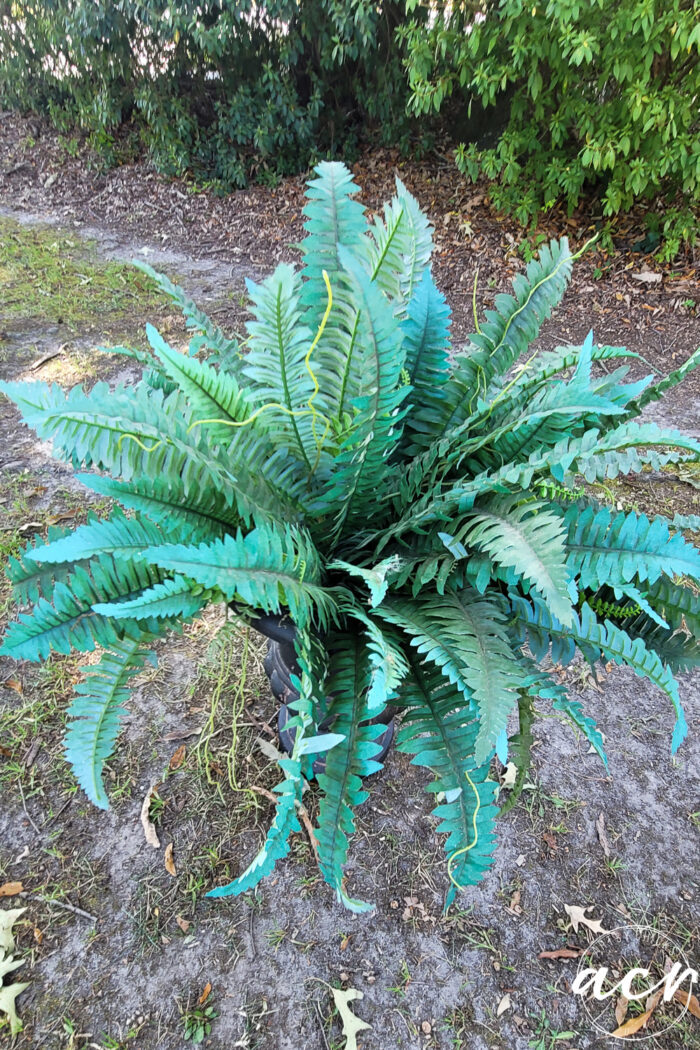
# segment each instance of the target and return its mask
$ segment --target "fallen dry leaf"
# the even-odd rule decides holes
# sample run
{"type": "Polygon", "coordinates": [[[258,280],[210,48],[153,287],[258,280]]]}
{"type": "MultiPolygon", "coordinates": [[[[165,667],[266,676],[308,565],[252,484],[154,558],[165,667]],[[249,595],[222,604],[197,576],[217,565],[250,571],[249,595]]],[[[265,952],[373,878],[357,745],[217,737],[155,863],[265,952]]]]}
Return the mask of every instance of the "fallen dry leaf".
{"type": "Polygon", "coordinates": [[[688,1011],[696,1018],[700,1018],[700,1003],[695,995],[687,992],[681,989],[679,989],[674,992],[673,998],[684,1006],[687,1006],[688,1011]]]}
{"type": "Polygon", "coordinates": [[[179,915],[176,915],[176,922],[179,927],[183,933],[187,934],[191,925],[190,921],[186,920],[179,915]]]}
{"type": "Polygon", "coordinates": [[[579,925],[583,925],[594,933],[601,934],[610,932],[602,928],[602,920],[594,920],[586,917],[585,913],[591,909],[593,905],[583,907],[564,905],[565,911],[570,917],[574,932],[578,932],[579,925]]]}
{"type": "Polygon", "coordinates": [[[497,1009],[497,1017],[501,1016],[505,1012],[512,1007],[512,1002],[509,994],[505,994],[502,998],[499,1003],[497,1009]]]}
{"type": "Polygon", "coordinates": [[[175,877],[177,873],[174,861],[173,852],[173,843],[171,843],[166,846],[164,858],[164,867],[171,876],[175,877]]]}
{"type": "Polygon", "coordinates": [[[42,931],[38,927],[34,927],[33,934],[36,945],[41,945],[43,941],[44,936],[42,931]]]}
{"type": "Polygon", "coordinates": [[[209,997],[212,990],[212,985],[208,981],[198,999],[199,1005],[204,1005],[209,997]]]}
{"type": "Polygon", "coordinates": [[[618,1026],[622,1025],[625,1019],[628,1010],[629,1000],[624,995],[620,995],[615,1006],[615,1016],[618,1026]]]}
{"type": "Polygon", "coordinates": [[[508,907],[505,909],[512,914],[519,916],[523,914],[523,910],[520,903],[521,901],[521,891],[517,888],[512,895],[508,907]]]}
{"type": "Polygon", "coordinates": [[[143,801],[140,817],[147,843],[154,848],[160,848],[160,842],[154,825],[150,819],[149,814],[152,798],[156,794],[157,784],[153,784],[147,793],[143,801]]]}
{"type": "Polygon", "coordinates": [[[644,271],[636,274],[632,274],[633,279],[646,284],[654,284],[661,283],[663,275],[649,271],[644,271]]]}
{"type": "Polygon", "coordinates": [[[544,951],[538,954],[538,959],[550,959],[548,960],[565,959],[578,958],[584,953],[585,949],[581,948],[562,948],[549,951],[544,951]]]}
{"type": "Polygon", "coordinates": [[[606,858],[610,858],[610,848],[605,826],[605,816],[602,811],[596,821],[596,829],[598,838],[606,858]]]}
{"type": "Polygon", "coordinates": [[[176,749],[171,758],[169,764],[169,769],[172,771],[177,770],[182,764],[186,756],[186,746],[183,744],[176,749]]]}
{"type": "Polygon", "coordinates": [[[508,762],[502,777],[501,786],[502,789],[512,789],[515,785],[518,772],[517,766],[512,762],[508,762]]]}
{"type": "Polygon", "coordinates": [[[636,1033],[647,1024],[653,1012],[651,1009],[642,1014],[632,1018],[620,1026],[611,1033],[612,1037],[623,1038],[636,1033]]]}
{"type": "Polygon", "coordinates": [[[373,1027],[355,1015],[351,1008],[350,1003],[364,998],[363,993],[357,989],[351,988],[344,990],[332,988],[331,990],[336,1008],[339,1012],[342,1024],[342,1031],[346,1041],[345,1050],[357,1050],[357,1035],[359,1031],[373,1027]]]}
{"type": "Polygon", "coordinates": [[[13,927],[17,922],[19,918],[26,910],[26,908],[21,908],[10,910],[0,909],[0,951],[8,954],[12,952],[14,948],[14,944],[13,927]]]}
{"type": "Polygon", "coordinates": [[[21,695],[23,693],[23,689],[22,685],[20,681],[16,679],[6,679],[2,684],[4,688],[10,689],[16,692],[21,695]]]}
{"type": "Polygon", "coordinates": [[[23,884],[20,882],[8,882],[0,886],[0,897],[7,897],[14,896],[22,892],[23,888],[23,884]]]}

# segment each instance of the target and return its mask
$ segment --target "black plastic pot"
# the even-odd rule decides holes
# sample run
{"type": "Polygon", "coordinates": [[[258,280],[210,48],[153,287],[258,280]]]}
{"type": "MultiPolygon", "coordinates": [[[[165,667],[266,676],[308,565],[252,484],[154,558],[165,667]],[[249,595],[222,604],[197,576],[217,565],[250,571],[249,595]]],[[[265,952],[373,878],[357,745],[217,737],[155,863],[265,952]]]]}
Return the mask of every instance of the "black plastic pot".
{"type": "MultiPolygon", "coordinates": [[[[296,628],[288,616],[263,615],[250,622],[251,626],[268,638],[268,649],[264,662],[264,667],[270,683],[271,691],[280,704],[278,715],[278,730],[281,746],[288,753],[292,752],[296,729],[288,729],[287,724],[294,714],[287,704],[300,696],[292,683],[292,675],[298,676],[300,672],[296,659],[294,640],[296,628]]],[[[372,723],[382,723],[387,727],[376,741],[382,748],[375,758],[379,761],[383,761],[393,741],[394,731],[393,708],[387,707],[372,723]]],[[[326,759],[325,754],[320,754],[313,762],[314,776],[325,772],[326,759]]],[[[320,730],[330,731],[332,719],[321,724],[320,730]]]]}

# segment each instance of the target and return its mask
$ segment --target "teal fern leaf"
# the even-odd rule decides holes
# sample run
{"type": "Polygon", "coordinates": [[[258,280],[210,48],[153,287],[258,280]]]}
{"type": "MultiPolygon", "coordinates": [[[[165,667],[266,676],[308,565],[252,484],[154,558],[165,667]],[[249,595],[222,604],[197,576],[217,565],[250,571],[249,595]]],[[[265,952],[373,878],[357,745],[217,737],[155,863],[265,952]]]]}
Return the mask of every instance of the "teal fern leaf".
{"type": "Polygon", "coordinates": [[[140,672],[146,658],[153,655],[144,650],[140,641],[113,642],[110,650],[104,653],[99,663],[89,669],[84,681],[75,686],[76,696],[68,709],[68,724],[64,743],[66,757],[79,784],[93,803],[100,808],[107,809],[109,804],[102,777],[104,765],[113,752],[120,726],[120,720],[128,695],[127,682],[140,672]]]}
{"type": "Polygon", "coordinates": [[[667,522],[660,518],[649,519],[644,515],[620,512],[614,516],[607,508],[598,509],[591,507],[581,511],[574,507],[567,512],[565,520],[568,529],[567,546],[569,566],[581,587],[596,590],[604,584],[618,589],[636,579],[653,584],[662,576],[686,575],[700,580],[700,552],[686,541],[680,533],[671,534],[667,522]]]}
{"type": "Polygon", "coordinates": [[[543,503],[536,501],[518,503],[518,497],[487,501],[476,506],[466,525],[458,531],[457,538],[468,546],[472,546],[488,554],[496,564],[513,569],[544,597],[553,614],[564,624],[571,622],[572,613],[565,545],[566,531],[560,518],[548,511],[543,503]]]}
{"type": "Polygon", "coordinates": [[[465,704],[464,699],[437,671],[422,664],[416,656],[410,656],[411,673],[402,686],[401,698],[406,710],[397,739],[397,749],[414,755],[411,763],[429,768],[435,777],[425,790],[434,795],[445,794],[445,801],[436,806],[432,813],[439,819],[438,832],[448,836],[444,846],[449,859],[453,858],[451,885],[446,898],[446,909],[451,904],[458,889],[479,882],[493,862],[492,857],[495,846],[494,824],[497,813],[495,802],[496,783],[488,780],[489,763],[478,764],[473,754],[479,729],[475,704],[465,704]],[[468,772],[473,787],[466,781],[468,772]],[[478,812],[476,802],[477,793],[479,801],[478,812]]]}
{"type": "Polygon", "coordinates": [[[173,528],[160,526],[140,516],[129,518],[117,507],[106,521],[91,515],[86,525],[80,526],[71,533],[44,546],[38,546],[25,554],[30,560],[47,564],[74,563],[100,555],[109,554],[130,560],[137,558],[146,547],[167,541],[177,535],[184,539],[191,538],[193,529],[183,525],[173,528]]]}
{"type": "Polygon", "coordinates": [[[97,645],[110,648],[127,638],[149,639],[174,626],[172,622],[149,620],[138,624],[133,618],[117,622],[94,611],[92,606],[101,602],[130,599],[161,580],[161,575],[157,569],[140,560],[128,562],[109,556],[101,556],[88,563],[89,571],[78,564],[68,577],[55,585],[51,601],[40,597],[31,614],[22,614],[8,628],[0,653],[19,659],[44,660],[52,650],[66,655],[70,650],[93,651],[97,645]]]}
{"type": "MultiPolygon", "coordinates": [[[[348,849],[348,839],[354,830],[353,810],[366,799],[367,793],[362,787],[362,779],[382,769],[376,757],[381,749],[376,740],[385,726],[365,724],[370,714],[367,702],[368,675],[367,656],[357,635],[334,635],[331,652],[328,688],[333,698],[330,711],[333,732],[342,735],[343,740],[328,753],[325,770],[318,778],[322,792],[317,833],[319,865],[325,881],[335,889],[338,900],[354,913],[371,910],[373,906],[348,896],[343,885],[343,871],[348,849]]],[[[380,710],[375,709],[372,714],[378,714],[380,710]]]]}
{"type": "Polygon", "coordinates": [[[330,594],[319,585],[320,573],[318,557],[311,541],[303,532],[290,526],[280,530],[261,525],[244,536],[240,531],[208,544],[189,546],[181,544],[166,544],[146,549],[142,556],[152,564],[188,577],[205,587],[219,590],[229,601],[236,598],[253,607],[269,612],[280,612],[284,602],[298,626],[303,627],[311,621],[327,626],[336,606],[330,594]]]}

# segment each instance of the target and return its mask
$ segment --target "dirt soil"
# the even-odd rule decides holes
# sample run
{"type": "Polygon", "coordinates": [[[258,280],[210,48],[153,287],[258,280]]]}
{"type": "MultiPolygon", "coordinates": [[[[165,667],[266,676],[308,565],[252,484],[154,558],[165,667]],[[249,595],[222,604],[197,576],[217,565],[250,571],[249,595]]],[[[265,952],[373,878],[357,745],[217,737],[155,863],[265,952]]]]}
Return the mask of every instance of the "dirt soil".
{"type": "MultiPolygon", "coordinates": [[[[0,884],[22,881],[23,891],[0,904],[27,908],[14,930],[23,966],[14,979],[30,982],[17,1001],[25,1030],[13,1040],[0,1023],[0,1043],[19,1047],[175,1050],[204,1023],[211,1050],[341,1050],[345,1044],[330,988],[358,989],[355,1012],[371,1026],[357,1036],[360,1049],[545,1050],[623,1045],[600,1035],[571,987],[580,957],[540,958],[542,951],[586,949],[596,934],[583,924],[576,929],[565,907],[581,906],[607,930],[635,923],[651,926],[699,970],[698,879],[700,675],[681,677],[690,736],[675,758],[670,757],[672,714],[664,696],[626,670],[609,669],[596,680],[583,665],[567,668],[567,684],[605,734],[611,772],[541,703],[531,775],[520,802],[501,822],[494,867],[481,884],[462,893],[447,917],[441,912],[448,879],[421,773],[393,751],[360,812],[346,875],[352,894],[377,903],[373,916],[353,916],[342,909],[319,877],[306,835],[295,836],[291,854],[257,892],[236,900],[205,900],[207,889],[244,869],[260,842],[271,815],[264,792],[276,782],[268,745],[275,742],[275,710],[262,669],[263,643],[237,632],[214,614],[159,649],[159,667],[141,674],[108,779],[112,807],[106,814],[91,807],[76,789],[60,753],[64,712],[81,668],[96,657],[57,657],[42,667],[5,660],[0,671],[0,884]],[[147,846],[140,818],[143,799],[158,784],[151,808],[161,846],[147,846]]],[[[37,122],[0,114],[0,233],[22,245],[33,230],[63,244],[89,287],[109,262],[141,257],[167,272],[224,326],[241,326],[245,277],[260,278],[280,260],[294,260],[301,231],[303,177],[218,198],[180,181],[164,181],[141,162],[100,174],[83,148],[75,148],[37,122]]],[[[592,325],[598,341],[624,343],[666,374],[700,344],[700,287],[692,258],[658,271],[652,259],[630,251],[621,232],[619,254],[585,256],[561,308],[542,333],[543,345],[580,341],[592,325]]],[[[435,277],[454,309],[457,340],[469,334],[473,273],[479,268],[478,302],[486,306],[523,264],[528,248],[516,226],[491,214],[482,188],[466,187],[447,163],[409,164],[387,153],[369,156],[355,167],[363,202],[372,210],[389,194],[395,170],[419,199],[436,225],[435,277]]],[[[20,317],[0,303],[0,377],[76,383],[129,378],[126,359],[98,353],[96,345],[129,340],[142,346],[144,321],[154,320],[173,343],[186,342],[183,323],[144,287],[122,309],[76,321],[42,314],[38,276],[35,300],[20,317]]],[[[95,501],[18,419],[5,399],[0,407],[0,549],[5,556],[52,523],[78,523],[95,501]]],[[[700,514],[698,476],[667,473],[638,479],[600,494],[621,506],[700,514]]],[[[700,435],[700,385],[695,377],[650,415],[700,435]]],[[[687,1014],[649,1047],[700,1047],[700,1021],[687,1014]]],[[[594,219],[555,217],[542,232],[584,243],[594,219]]],[[[642,956],[612,937],[606,960],[623,972],[642,956]]],[[[677,1002],[658,1007],[652,1033],[683,1012],[677,1002]]],[[[6,584],[1,585],[0,618],[11,616],[6,584]]],[[[306,804],[313,817],[317,801],[312,788],[306,804]]]]}

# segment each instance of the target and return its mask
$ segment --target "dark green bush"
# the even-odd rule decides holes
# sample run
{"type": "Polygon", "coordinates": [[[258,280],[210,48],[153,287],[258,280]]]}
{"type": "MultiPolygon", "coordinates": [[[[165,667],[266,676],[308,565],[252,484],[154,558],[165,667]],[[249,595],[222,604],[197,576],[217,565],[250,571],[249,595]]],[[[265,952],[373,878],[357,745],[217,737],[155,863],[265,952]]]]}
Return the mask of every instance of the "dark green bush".
{"type": "Polygon", "coordinates": [[[80,126],[89,130],[94,147],[113,161],[117,128],[133,119],[160,170],[179,175],[186,170],[229,187],[243,184],[251,174],[271,177],[304,168],[319,155],[343,151],[346,157],[364,136],[385,143],[407,143],[409,119],[406,115],[407,90],[400,49],[394,42],[395,29],[405,17],[404,3],[357,0],[350,5],[334,0],[272,0],[235,2],[144,0],[44,0],[38,3],[0,3],[0,104],[47,114],[61,127],[80,126]]]}
{"type": "MultiPolygon", "coordinates": [[[[495,144],[461,144],[456,152],[459,169],[473,180],[481,171],[493,182],[493,202],[524,223],[562,198],[571,210],[590,189],[601,197],[604,216],[628,210],[635,201],[663,197],[666,204],[659,223],[666,240],[665,253],[669,257],[698,234],[700,191],[700,4],[695,0],[669,0],[663,5],[650,0],[479,0],[440,6],[428,31],[421,17],[398,32],[407,45],[412,108],[417,114],[440,110],[448,100],[470,112],[474,103],[488,108],[505,103],[509,108],[508,123],[495,144]]],[[[416,0],[407,5],[417,11],[416,0]]]]}

